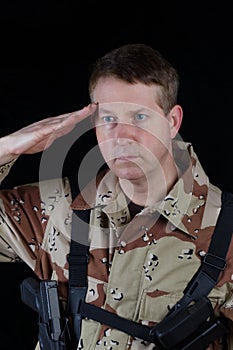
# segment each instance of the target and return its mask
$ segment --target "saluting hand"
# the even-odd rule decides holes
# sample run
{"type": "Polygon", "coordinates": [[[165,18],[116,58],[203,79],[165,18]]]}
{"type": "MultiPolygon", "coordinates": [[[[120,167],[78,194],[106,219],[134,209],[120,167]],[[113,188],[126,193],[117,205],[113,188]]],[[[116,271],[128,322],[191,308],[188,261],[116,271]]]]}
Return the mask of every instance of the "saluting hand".
{"type": "Polygon", "coordinates": [[[97,107],[97,104],[91,104],[78,111],[64,114],[54,117],[50,117],[34,123],[23,128],[13,133],[3,137],[0,140],[0,164],[4,164],[23,154],[32,154],[43,151],[47,148],[58,138],[65,135],[71,131],[72,131],[76,124],[80,122],[87,117],[94,113],[97,107]]]}

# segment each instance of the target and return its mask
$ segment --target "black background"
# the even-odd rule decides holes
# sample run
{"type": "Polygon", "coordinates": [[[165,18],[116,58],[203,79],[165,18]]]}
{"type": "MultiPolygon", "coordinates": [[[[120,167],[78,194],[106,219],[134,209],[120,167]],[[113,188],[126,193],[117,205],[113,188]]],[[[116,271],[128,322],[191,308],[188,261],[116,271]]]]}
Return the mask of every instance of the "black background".
{"type": "MultiPolygon", "coordinates": [[[[202,164],[212,183],[224,189],[233,190],[232,131],[232,80],[233,76],[232,27],[232,11],[228,2],[196,1],[120,1],[55,1],[5,1],[0,4],[0,44],[1,54],[0,79],[1,137],[39,119],[76,110],[89,103],[87,88],[90,64],[97,58],[111,49],[126,43],[144,42],[161,51],[164,55],[177,69],[181,78],[179,101],[184,110],[184,118],[180,133],[184,140],[192,142],[202,164]]],[[[34,314],[30,315],[31,319],[28,323],[27,310],[18,302],[13,311],[13,304],[9,296],[17,300],[19,294],[18,283],[29,271],[24,265],[1,268],[1,298],[6,298],[7,302],[3,299],[1,317],[5,326],[12,320],[12,327],[3,328],[4,338],[9,334],[16,344],[22,342],[22,350],[33,349],[34,343],[26,346],[26,333],[31,334],[34,341],[34,314]],[[21,316],[27,332],[14,326],[14,313],[21,316]]],[[[7,180],[1,186],[6,187],[25,182],[37,180],[41,154],[21,157],[14,166],[7,180]]],[[[10,345],[3,348],[10,349],[10,345]]]]}

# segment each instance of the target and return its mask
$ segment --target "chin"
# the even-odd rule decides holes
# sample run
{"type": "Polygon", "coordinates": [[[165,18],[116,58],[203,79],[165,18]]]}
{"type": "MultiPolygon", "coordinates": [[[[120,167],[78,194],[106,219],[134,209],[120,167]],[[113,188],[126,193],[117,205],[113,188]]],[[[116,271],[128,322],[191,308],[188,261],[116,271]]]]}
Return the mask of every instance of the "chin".
{"type": "Polygon", "coordinates": [[[118,169],[112,169],[112,170],[116,175],[118,177],[122,179],[129,180],[137,180],[143,177],[145,177],[145,174],[140,170],[142,169],[130,169],[130,167],[125,169],[121,169],[117,168],[118,169]]]}

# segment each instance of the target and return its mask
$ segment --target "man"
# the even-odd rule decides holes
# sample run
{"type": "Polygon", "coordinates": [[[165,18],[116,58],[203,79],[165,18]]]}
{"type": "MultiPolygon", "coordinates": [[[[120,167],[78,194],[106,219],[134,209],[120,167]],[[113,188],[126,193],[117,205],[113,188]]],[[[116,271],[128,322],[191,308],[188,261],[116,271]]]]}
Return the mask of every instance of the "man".
{"type": "MultiPolygon", "coordinates": [[[[81,212],[89,211],[89,242],[88,285],[86,302],[143,325],[155,326],[165,317],[169,309],[182,297],[185,287],[199,267],[208,249],[221,206],[221,190],[210,183],[190,143],[184,143],[178,134],[183,116],[182,107],[177,104],[179,81],[178,72],[157,52],[144,44],[132,44],[115,49],[97,61],[91,74],[89,88],[91,104],[79,111],[42,120],[5,137],[0,140],[1,164],[1,179],[7,175],[19,155],[40,152],[49,147],[55,139],[70,132],[76,124],[90,116],[95,129],[99,147],[106,166],[96,172],[96,178],[75,198],[71,198],[71,185],[69,179],[53,179],[1,191],[1,257],[3,261],[13,261],[19,257],[33,269],[40,279],[54,279],[58,281],[60,298],[66,300],[66,291],[68,272],[67,256],[70,246],[72,209],[81,212]]],[[[108,325],[84,317],[78,349],[154,349],[154,343],[135,336],[131,336],[108,325]]],[[[223,315],[232,328],[233,312],[232,292],[233,258],[231,242],[227,256],[227,265],[216,287],[208,294],[217,316],[223,315]]],[[[216,339],[207,349],[233,349],[233,339],[231,331],[224,339],[216,339]]]]}

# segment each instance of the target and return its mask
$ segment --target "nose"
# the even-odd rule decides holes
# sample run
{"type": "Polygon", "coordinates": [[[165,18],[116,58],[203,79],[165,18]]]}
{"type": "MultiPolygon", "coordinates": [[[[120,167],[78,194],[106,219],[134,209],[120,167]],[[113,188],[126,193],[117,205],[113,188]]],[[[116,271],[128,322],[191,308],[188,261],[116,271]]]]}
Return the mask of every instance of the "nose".
{"type": "Polygon", "coordinates": [[[127,144],[132,143],[135,137],[135,126],[128,124],[122,123],[118,123],[115,129],[115,139],[117,144],[119,145],[123,145],[127,144]]]}

